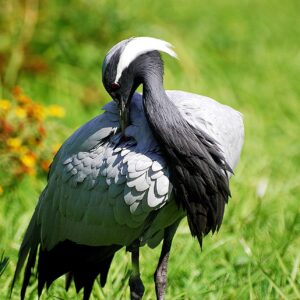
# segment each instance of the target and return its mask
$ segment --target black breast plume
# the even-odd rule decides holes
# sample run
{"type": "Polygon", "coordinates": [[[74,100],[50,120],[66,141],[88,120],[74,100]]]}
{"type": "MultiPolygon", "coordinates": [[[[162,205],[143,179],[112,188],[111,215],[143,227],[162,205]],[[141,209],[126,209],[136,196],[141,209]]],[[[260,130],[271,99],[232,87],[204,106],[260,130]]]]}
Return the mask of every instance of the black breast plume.
{"type": "Polygon", "coordinates": [[[173,186],[176,202],[186,210],[189,225],[192,235],[198,238],[200,245],[202,245],[202,237],[211,231],[214,232],[219,229],[222,222],[224,212],[224,208],[230,196],[228,172],[232,172],[216,142],[204,132],[191,126],[182,116],[176,106],[170,101],[165,93],[160,95],[158,102],[151,92],[146,90],[146,95],[144,103],[147,118],[150,126],[162,150],[170,171],[170,179],[173,186]]]}

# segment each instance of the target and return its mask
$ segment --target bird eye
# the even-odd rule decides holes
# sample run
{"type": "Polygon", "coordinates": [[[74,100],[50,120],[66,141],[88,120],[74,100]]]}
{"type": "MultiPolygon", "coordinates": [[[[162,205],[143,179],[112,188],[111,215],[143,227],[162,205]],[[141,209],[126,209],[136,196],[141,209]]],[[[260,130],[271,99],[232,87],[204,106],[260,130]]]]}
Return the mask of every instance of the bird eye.
{"type": "Polygon", "coordinates": [[[110,88],[113,90],[118,90],[120,88],[120,84],[115,82],[113,83],[111,83],[110,88]]]}

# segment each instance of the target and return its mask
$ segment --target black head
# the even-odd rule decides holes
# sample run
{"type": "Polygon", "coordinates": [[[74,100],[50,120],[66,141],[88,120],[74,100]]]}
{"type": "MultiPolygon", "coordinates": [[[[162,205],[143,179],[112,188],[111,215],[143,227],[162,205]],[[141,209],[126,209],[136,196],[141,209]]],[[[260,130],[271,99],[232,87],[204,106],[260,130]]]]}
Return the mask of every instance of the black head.
{"type": "Polygon", "coordinates": [[[135,91],[145,78],[149,72],[156,72],[162,76],[163,71],[163,67],[159,51],[165,52],[174,57],[176,57],[175,53],[171,48],[172,46],[166,42],[158,39],[146,37],[138,37],[136,38],[132,38],[122,41],[113,47],[108,53],[105,58],[102,69],[102,78],[105,89],[118,104],[122,121],[126,123],[127,117],[123,114],[127,114],[126,110],[135,91]]]}

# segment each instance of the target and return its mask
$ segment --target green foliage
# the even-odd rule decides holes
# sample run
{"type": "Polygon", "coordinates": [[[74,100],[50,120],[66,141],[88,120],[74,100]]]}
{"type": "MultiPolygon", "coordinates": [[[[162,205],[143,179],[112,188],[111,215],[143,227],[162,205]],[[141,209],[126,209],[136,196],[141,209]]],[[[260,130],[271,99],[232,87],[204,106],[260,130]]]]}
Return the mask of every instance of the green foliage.
{"type": "Polygon", "coordinates": [[[1,276],[4,272],[6,267],[7,267],[7,264],[9,260],[9,258],[4,256],[4,253],[2,253],[0,260],[0,278],[1,276]]]}
{"type": "MultiPolygon", "coordinates": [[[[245,146],[239,166],[231,180],[232,194],[220,232],[216,235],[205,237],[203,251],[191,237],[186,222],[181,224],[175,238],[170,260],[167,299],[300,299],[300,212],[299,208],[300,186],[300,157],[299,122],[300,100],[299,75],[300,59],[299,52],[300,20],[298,16],[300,2],[296,0],[282,1],[277,0],[263,1],[230,0],[220,1],[151,1],[91,0],[63,1],[14,0],[1,2],[0,21],[0,69],[1,83],[0,98],[8,98],[12,86],[20,85],[27,95],[43,104],[59,104],[65,108],[66,117],[58,122],[73,130],[99,112],[101,106],[109,99],[101,84],[101,62],[107,50],[118,41],[129,36],[152,36],[162,38],[174,44],[180,58],[179,62],[165,57],[166,74],[165,85],[166,89],[180,89],[207,95],[244,113],[246,133],[245,146]]],[[[10,257],[10,262],[0,279],[0,299],[7,294],[17,258],[17,250],[45,180],[25,177],[14,190],[5,190],[0,199],[0,249],[10,257]]],[[[131,260],[123,250],[115,258],[107,285],[103,290],[96,283],[93,292],[93,299],[129,299],[127,283],[131,260]]],[[[141,261],[142,275],[146,289],[145,299],[154,299],[154,286],[152,278],[160,250],[143,248],[141,261]]],[[[78,299],[73,286],[66,295],[63,278],[42,295],[42,299],[78,299]]],[[[36,289],[36,283],[29,288],[28,299],[35,299],[36,289]]],[[[17,299],[20,288],[19,281],[11,299],[17,299]]],[[[64,132],[65,138],[70,132],[64,132]]]]}

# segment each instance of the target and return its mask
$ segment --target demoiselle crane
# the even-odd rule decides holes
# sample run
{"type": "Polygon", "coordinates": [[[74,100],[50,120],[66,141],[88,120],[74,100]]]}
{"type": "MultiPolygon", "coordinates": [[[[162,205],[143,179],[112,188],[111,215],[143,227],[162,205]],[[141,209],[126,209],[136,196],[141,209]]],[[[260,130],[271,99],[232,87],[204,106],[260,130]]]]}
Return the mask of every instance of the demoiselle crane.
{"type": "Polygon", "coordinates": [[[167,281],[167,266],[172,240],[181,219],[187,216],[191,234],[196,237],[201,245],[203,236],[219,229],[221,225],[225,206],[230,195],[229,178],[239,159],[244,137],[243,122],[240,113],[209,98],[181,91],[165,91],[163,87],[163,64],[160,51],[176,57],[170,44],[157,38],[137,37],[122,41],[113,47],[105,57],[102,70],[103,84],[113,100],[104,106],[104,112],[84,125],[65,141],[54,159],[49,172],[48,183],[41,195],[21,245],[13,284],[27,259],[20,299],[24,299],[27,286],[37,257],[38,295],[42,293],[44,286],[48,288],[55,279],[66,273],[66,290],[74,280],[77,291],[84,289],[83,299],[88,300],[95,280],[99,274],[101,286],[105,285],[110,265],[116,251],[124,247],[132,253],[132,272],[129,281],[131,299],[141,299],[144,292],[139,270],[139,248],[146,244],[154,248],[163,240],[161,253],[154,277],[157,298],[163,300],[167,281]],[[142,95],[134,92],[140,84],[144,87],[142,95]]]}

